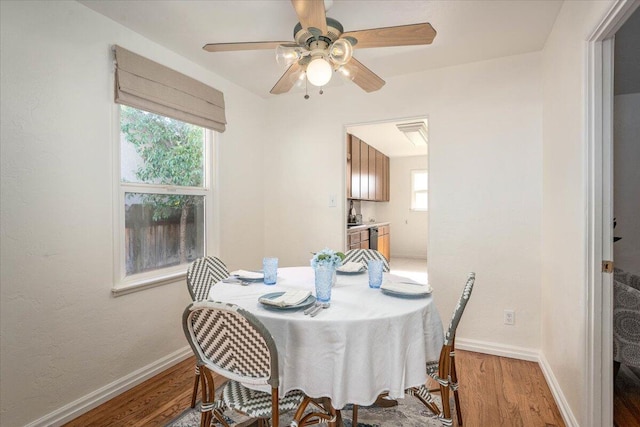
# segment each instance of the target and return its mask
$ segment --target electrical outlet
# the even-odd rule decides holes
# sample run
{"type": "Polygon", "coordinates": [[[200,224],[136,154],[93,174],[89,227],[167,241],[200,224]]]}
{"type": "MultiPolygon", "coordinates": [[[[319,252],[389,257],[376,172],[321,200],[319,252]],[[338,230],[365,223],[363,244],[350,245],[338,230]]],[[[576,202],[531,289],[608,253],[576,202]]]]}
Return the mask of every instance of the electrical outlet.
{"type": "Polygon", "coordinates": [[[515,323],[515,311],[513,310],[504,310],[504,324],[507,325],[514,325],[515,323]]]}

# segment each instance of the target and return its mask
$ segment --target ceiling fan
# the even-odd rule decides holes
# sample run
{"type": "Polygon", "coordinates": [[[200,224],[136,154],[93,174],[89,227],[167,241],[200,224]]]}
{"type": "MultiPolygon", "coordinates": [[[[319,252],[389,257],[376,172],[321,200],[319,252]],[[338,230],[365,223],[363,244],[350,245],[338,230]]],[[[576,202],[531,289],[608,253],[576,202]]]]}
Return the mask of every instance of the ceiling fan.
{"type": "Polygon", "coordinates": [[[293,31],[295,41],[275,41],[220,43],[206,44],[203,49],[210,52],[217,52],[268,49],[276,49],[276,58],[278,62],[289,67],[271,90],[271,94],[282,94],[290,90],[298,80],[306,78],[312,85],[322,87],[329,82],[334,72],[340,72],[368,93],[379,90],[386,82],[353,57],[353,49],[431,44],[437,33],[429,23],[422,23],[345,32],[342,25],[337,20],[326,17],[325,0],[291,0],[299,20],[293,31]]]}

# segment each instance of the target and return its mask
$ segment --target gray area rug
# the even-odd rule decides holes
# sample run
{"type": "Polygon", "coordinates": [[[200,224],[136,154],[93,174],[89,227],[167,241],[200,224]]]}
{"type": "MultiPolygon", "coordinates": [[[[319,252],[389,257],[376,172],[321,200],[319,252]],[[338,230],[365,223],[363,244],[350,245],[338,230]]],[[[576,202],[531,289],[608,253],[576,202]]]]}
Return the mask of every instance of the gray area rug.
{"type": "MultiPolygon", "coordinates": [[[[408,396],[404,399],[398,399],[398,406],[390,408],[383,408],[374,406],[368,407],[359,407],[358,414],[358,427],[441,427],[440,421],[415,398],[408,396]]],[[[197,427],[200,423],[200,417],[199,406],[194,409],[189,408],[165,427],[197,427]]],[[[235,425],[247,421],[247,417],[228,409],[225,413],[230,425],[235,425]]],[[[352,413],[350,405],[342,410],[342,416],[346,427],[353,427],[351,421],[352,413]]],[[[295,411],[280,415],[280,426],[289,426],[295,411]]],[[[434,397],[440,407],[440,395],[435,393],[434,397]]],[[[454,400],[451,399],[452,414],[455,414],[454,400]]],[[[327,425],[323,423],[317,425],[323,427],[327,425]]],[[[221,424],[214,423],[213,426],[221,424]]]]}

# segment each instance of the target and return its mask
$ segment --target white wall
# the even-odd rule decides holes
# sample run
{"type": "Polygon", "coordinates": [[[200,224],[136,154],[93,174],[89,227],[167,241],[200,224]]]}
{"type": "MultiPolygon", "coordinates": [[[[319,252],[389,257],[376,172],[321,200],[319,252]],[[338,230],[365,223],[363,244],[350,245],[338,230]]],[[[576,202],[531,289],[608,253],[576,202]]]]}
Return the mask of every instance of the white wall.
{"type": "Polygon", "coordinates": [[[112,241],[115,232],[112,226],[114,165],[111,157],[118,138],[113,129],[114,111],[110,46],[116,43],[216,87],[226,94],[228,129],[221,137],[219,154],[220,218],[224,225],[220,237],[220,252],[232,267],[241,267],[243,260],[260,262],[263,246],[263,216],[262,159],[265,106],[264,101],[75,2],[2,2],[1,7],[1,196],[0,393],[1,397],[0,426],[22,426],[187,346],[181,327],[181,312],[190,300],[184,281],[116,298],[110,296],[113,283],[112,241]]]}
{"type": "Polygon", "coordinates": [[[579,425],[584,424],[585,405],[586,347],[586,196],[587,180],[586,159],[587,145],[585,139],[586,85],[585,78],[587,45],[586,41],[612,2],[584,1],[570,1],[564,3],[543,51],[543,80],[544,84],[543,125],[542,282],[542,351],[579,425]]]}
{"type": "Polygon", "coordinates": [[[430,171],[429,276],[442,317],[447,319],[458,299],[468,272],[477,271],[476,289],[466,315],[474,322],[462,322],[458,336],[536,350],[540,343],[540,250],[542,97],[541,92],[541,54],[535,53],[435,70],[391,79],[381,91],[367,94],[353,84],[327,89],[322,97],[313,92],[307,101],[299,94],[284,95],[269,101],[269,148],[266,152],[265,194],[266,248],[269,253],[279,256],[284,265],[307,264],[311,252],[325,247],[344,248],[346,208],[339,198],[339,208],[328,208],[329,194],[345,194],[344,124],[374,122],[392,118],[430,116],[430,171]],[[516,326],[503,326],[504,308],[516,309],[516,326]]]}
{"type": "MultiPolygon", "coordinates": [[[[615,96],[614,104],[614,215],[618,221],[613,235],[623,238],[614,244],[614,262],[617,267],[640,276],[640,93],[615,96]]],[[[635,76],[639,81],[640,76],[635,76]]]]}
{"type": "Polygon", "coordinates": [[[411,170],[428,169],[428,156],[412,156],[410,157],[394,157],[390,159],[390,201],[386,203],[380,203],[377,212],[377,220],[391,222],[391,256],[427,259],[428,212],[411,211],[411,170]]]}
{"type": "Polygon", "coordinates": [[[307,264],[312,251],[325,247],[344,248],[346,208],[340,195],[345,193],[344,125],[426,115],[430,117],[430,162],[429,275],[443,319],[452,312],[468,271],[477,271],[476,287],[466,315],[474,322],[461,322],[459,337],[530,349],[542,349],[575,415],[583,414],[585,365],[584,354],[585,145],[583,138],[585,38],[611,2],[565,2],[544,51],[425,72],[388,80],[383,90],[367,95],[353,84],[329,89],[305,102],[300,93],[262,100],[74,2],[1,2],[1,210],[0,369],[0,425],[22,425],[164,357],[185,346],[178,319],[189,299],[183,282],[112,299],[112,163],[113,125],[112,78],[109,47],[114,42],[219,88],[225,93],[229,125],[219,145],[220,253],[232,269],[258,264],[265,253],[281,257],[281,265],[307,264]],[[502,326],[504,308],[516,309],[516,326],[502,326]],[[337,195],[339,207],[328,207],[331,194],[337,195]],[[26,412],[24,402],[39,402],[26,412]]]}

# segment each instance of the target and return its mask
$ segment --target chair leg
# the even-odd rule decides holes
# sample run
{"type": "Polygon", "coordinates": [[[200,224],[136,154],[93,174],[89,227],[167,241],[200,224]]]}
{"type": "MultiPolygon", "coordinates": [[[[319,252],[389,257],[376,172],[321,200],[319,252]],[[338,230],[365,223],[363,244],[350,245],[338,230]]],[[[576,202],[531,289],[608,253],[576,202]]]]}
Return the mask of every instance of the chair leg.
{"type": "MultiPolygon", "coordinates": [[[[456,410],[456,414],[459,426],[463,425],[462,415],[461,411],[460,402],[457,386],[453,391],[455,403],[456,410]]],[[[455,357],[454,353],[451,357],[451,379],[452,383],[457,385],[458,381],[455,363],[455,357]]]]}
{"type": "Polygon", "coordinates": [[[448,386],[440,385],[440,389],[443,411],[443,417],[447,419],[451,419],[451,411],[449,399],[449,388],[448,386]]]}
{"type": "Polygon", "coordinates": [[[358,423],[358,405],[354,404],[353,403],[352,416],[352,427],[357,427],[358,423]]]}
{"type": "Polygon", "coordinates": [[[200,368],[196,367],[195,379],[192,396],[191,404],[191,408],[195,407],[198,390],[199,380],[200,382],[200,376],[199,369],[200,368]]]}
{"type": "Polygon", "coordinates": [[[211,416],[211,412],[206,412],[201,414],[201,427],[207,427],[211,425],[211,420],[212,422],[211,416]]]}
{"type": "Polygon", "coordinates": [[[388,393],[386,392],[379,395],[378,396],[374,404],[377,406],[385,408],[397,406],[398,404],[397,400],[388,398],[388,393]]]}
{"type": "Polygon", "coordinates": [[[460,402],[458,393],[458,389],[454,391],[454,395],[456,410],[456,414],[459,426],[462,426],[463,424],[462,416],[460,406],[460,402]]]}

